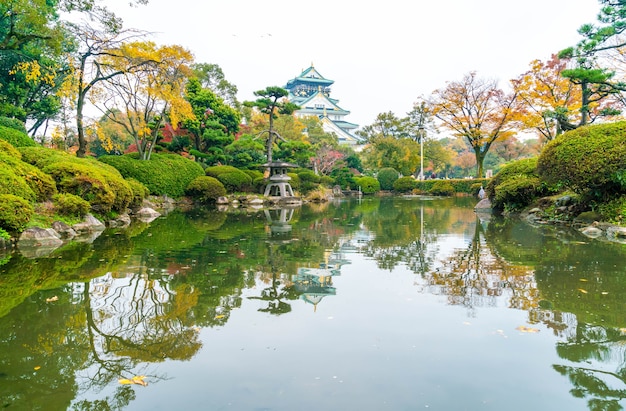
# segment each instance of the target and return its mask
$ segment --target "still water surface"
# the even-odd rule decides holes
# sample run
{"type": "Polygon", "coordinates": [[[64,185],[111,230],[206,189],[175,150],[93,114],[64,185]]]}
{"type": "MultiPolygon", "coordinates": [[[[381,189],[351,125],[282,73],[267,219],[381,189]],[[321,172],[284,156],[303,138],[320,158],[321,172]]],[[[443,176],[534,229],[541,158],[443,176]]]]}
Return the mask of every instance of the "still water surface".
{"type": "Polygon", "coordinates": [[[174,212],[149,224],[138,223],[123,231],[108,230],[92,243],[74,243],[40,258],[25,252],[0,257],[0,409],[15,410],[605,410],[622,410],[626,403],[626,245],[590,240],[567,228],[539,227],[475,214],[472,198],[436,199],[414,197],[353,200],[281,210],[249,210],[174,212]]]}

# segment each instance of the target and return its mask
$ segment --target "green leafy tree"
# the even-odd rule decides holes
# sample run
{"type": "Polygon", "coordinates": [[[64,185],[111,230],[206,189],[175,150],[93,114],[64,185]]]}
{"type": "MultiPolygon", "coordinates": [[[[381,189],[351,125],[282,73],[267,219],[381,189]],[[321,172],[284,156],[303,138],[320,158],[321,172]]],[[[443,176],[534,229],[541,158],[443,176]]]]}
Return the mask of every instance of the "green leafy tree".
{"type": "Polygon", "coordinates": [[[192,67],[194,74],[201,84],[202,88],[209,89],[223,100],[225,103],[234,108],[239,109],[241,105],[237,99],[237,94],[238,90],[237,86],[226,80],[224,73],[220,66],[216,64],[202,63],[192,64],[192,67]]]}
{"type": "Polygon", "coordinates": [[[392,168],[399,171],[403,175],[411,175],[417,170],[420,164],[419,152],[420,150],[419,144],[412,140],[407,138],[397,139],[393,137],[379,137],[372,140],[368,148],[362,153],[366,167],[376,170],[383,168],[392,168]]]}
{"type": "MultiPolygon", "coordinates": [[[[559,58],[574,58],[576,62],[576,67],[562,71],[562,75],[580,87],[582,95],[581,118],[577,124],[568,123],[561,118],[557,118],[564,130],[570,130],[585,125],[589,123],[589,114],[594,104],[610,96],[626,92],[626,82],[622,79],[615,76],[615,71],[603,66],[600,62],[603,58],[621,56],[626,42],[622,35],[626,27],[626,2],[619,0],[600,0],[601,10],[597,16],[598,24],[585,24],[579,28],[578,32],[584,38],[576,45],[563,50],[559,54],[559,58]]],[[[620,112],[616,108],[608,107],[603,114],[608,115],[615,115],[620,112]]]]}
{"type": "Polygon", "coordinates": [[[372,124],[364,127],[355,133],[368,142],[373,140],[376,138],[404,138],[409,137],[409,132],[408,128],[409,118],[399,118],[392,112],[391,111],[384,113],[380,113],[372,124]]]}
{"type": "Polygon", "coordinates": [[[40,0],[16,0],[1,2],[0,7],[0,116],[14,117],[32,124],[28,133],[33,133],[47,120],[53,117],[58,111],[60,106],[59,99],[56,94],[67,72],[65,65],[61,57],[63,52],[71,48],[71,42],[66,41],[66,33],[58,15],[59,5],[55,2],[40,0]]]}
{"type": "Polygon", "coordinates": [[[193,149],[199,153],[193,153],[199,156],[210,166],[227,160],[223,149],[234,141],[234,136],[239,130],[241,115],[236,109],[226,104],[221,97],[214,93],[211,89],[203,87],[199,79],[191,77],[186,86],[185,97],[191,106],[194,116],[183,120],[183,128],[192,134],[193,144],[193,149]]]}

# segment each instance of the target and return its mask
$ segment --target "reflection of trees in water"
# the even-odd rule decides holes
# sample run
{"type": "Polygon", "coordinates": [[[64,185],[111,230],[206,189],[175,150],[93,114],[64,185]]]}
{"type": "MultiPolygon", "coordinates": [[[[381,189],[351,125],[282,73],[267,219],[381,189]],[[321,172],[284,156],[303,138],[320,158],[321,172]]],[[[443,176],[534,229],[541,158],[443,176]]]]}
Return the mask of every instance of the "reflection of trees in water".
{"type": "Polygon", "coordinates": [[[299,297],[293,286],[287,279],[291,276],[284,271],[288,269],[284,259],[284,255],[280,249],[290,242],[283,243],[272,241],[267,241],[267,259],[261,270],[257,275],[260,281],[268,286],[262,289],[259,296],[252,296],[247,298],[262,301],[267,305],[257,311],[279,315],[287,313],[291,311],[291,305],[284,300],[294,300],[299,297]]]}
{"type": "Polygon", "coordinates": [[[622,410],[621,400],[626,399],[626,337],[625,330],[608,328],[583,324],[579,324],[576,330],[576,335],[565,342],[557,343],[557,352],[560,357],[577,365],[554,364],[553,368],[562,375],[567,377],[573,386],[571,393],[576,398],[587,398],[589,410],[622,410]]]}
{"type": "Polygon", "coordinates": [[[498,255],[486,240],[483,226],[478,217],[474,217],[474,230],[473,235],[466,248],[454,250],[453,254],[446,260],[442,262],[442,266],[431,272],[426,277],[427,291],[436,294],[447,295],[449,304],[467,307],[470,311],[477,307],[496,306],[499,299],[508,296],[508,307],[529,310],[538,306],[539,296],[531,269],[524,266],[512,265],[498,255]]]}

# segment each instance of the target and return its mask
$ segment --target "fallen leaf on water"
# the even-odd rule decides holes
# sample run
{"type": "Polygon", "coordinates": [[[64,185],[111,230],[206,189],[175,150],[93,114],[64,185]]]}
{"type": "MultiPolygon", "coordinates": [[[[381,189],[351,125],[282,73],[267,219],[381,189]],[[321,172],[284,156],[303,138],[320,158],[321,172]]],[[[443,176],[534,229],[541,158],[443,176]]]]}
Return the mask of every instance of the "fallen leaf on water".
{"type": "Polygon", "coordinates": [[[579,288],[578,291],[580,291],[582,293],[587,294],[588,292],[586,290],[582,289],[579,288]]]}
{"type": "Polygon", "coordinates": [[[58,296],[54,296],[50,298],[48,298],[47,297],[46,302],[53,302],[58,301],[58,296]]]}
{"type": "Polygon", "coordinates": [[[34,369],[36,371],[42,368],[40,367],[42,366],[35,366],[34,369]]]}
{"type": "Polygon", "coordinates": [[[132,379],[119,379],[118,382],[123,385],[129,385],[134,384],[143,386],[147,386],[148,384],[143,380],[147,377],[143,376],[134,376],[136,377],[132,377],[132,379]]]}
{"type": "Polygon", "coordinates": [[[538,333],[540,330],[536,328],[533,328],[524,326],[520,326],[515,329],[521,332],[530,333],[538,333]]]}
{"type": "Polygon", "coordinates": [[[586,282],[589,280],[581,278],[580,281],[582,282],[586,282]]]}

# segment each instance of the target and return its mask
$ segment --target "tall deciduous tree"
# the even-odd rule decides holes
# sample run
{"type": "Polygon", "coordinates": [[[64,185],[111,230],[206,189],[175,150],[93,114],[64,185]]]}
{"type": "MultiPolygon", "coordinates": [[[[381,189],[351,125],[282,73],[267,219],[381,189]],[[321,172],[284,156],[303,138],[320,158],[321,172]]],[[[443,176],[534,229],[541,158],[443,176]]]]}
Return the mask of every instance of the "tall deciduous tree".
{"type": "Polygon", "coordinates": [[[454,135],[463,137],[473,150],[475,155],[477,166],[477,177],[483,176],[483,163],[486,156],[493,143],[497,140],[504,140],[512,135],[512,119],[514,114],[516,94],[507,95],[498,87],[496,81],[477,78],[476,72],[470,72],[460,81],[449,82],[444,89],[435,90],[431,97],[431,102],[433,113],[441,122],[443,126],[451,131],[454,135]]]}
{"type": "Polygon", "coordinates": [[[109,119],[122,125],[133,138],[141,159],[148,160],[160,136],[160,130],[166,120],[176,129],[183,120],[194,117],[190,103],[184,98],[185,83],[191,74],[190,65],[193,59],[190,52],[179,46],[157,46],[152,42],[135,42],[122,45],[120,52],[126,59],[121,61],[116,54],[105,66],[112,73],[119,73],[114,76],[103,73],[107,78],[106,82],[101,83],[103,96],[100,101],[104,112],[109,119]],[[127,61],[134,62],[133,70],[126,70],[127,61]],[[116,67],[115,62],[125,65],[120,68],[116,67]]]}
{"type": "Polygon", "coordinates": [[[377,138],[385,138],[389,137],[394,138],[404,138],[409,137],[408,130],[408,118],[398,118],[392,111],[378,114],[374,122],[370,125],[365,126],[360,130],[357,131],[357,135],[361,137],[366,141],[372,141],[377,138]]]}
{"type": "Polygon", "coordinates": [[[549,141],[564,131],[558,118],[563,117],[568,122],[580,121],[581,95],[578,87],[560,74],[567,68],[568,60],[559,58],[555,54],[547,62],[536,60],[530,63],[530,70],[511,81],[517,93],[520,104],[520,109],[516,119],[520,129],[534,131],[545,141],[549,141]]]}
{"type": "Polygon", "coordinates": [[[197,63],[192,66],[195,75],[200,82],[202,87],[210,90],[218,96],[222,98],[224,102],[234,108],[239,109],[241,105],[237,99],[237,94],[238,90],[237,86],[226,80],[224,72],[219,65],[207,63],[197,63]]]}
{"type": "Polygon", "coordinates": [[[88,97],[94,87],[100,83],[114,79],[116,76],[133,71],[144,65],[151,63],[151,60],[142,60],[125,55],[122,49],[124,43],[140,35],[134,31],[122,31],[98,28],[85,24],[77,25],[71,24],[71,29],[78,43],[78,50],[67,58],[73,63],[72,74],[70,81],[70,85],[66,88],[69,99],[73,100],[73,105],[76,111],[76,124],[79,147],[77,153],[77,157],[85,157],[87,149],[87,139],[85,135],[84,112],[85,107],[88,102],[88,97]]]}
{"type": "Polygon", "coordinates": [[[274,121],[279,114],[291,114],[300,107],[293,103],[287,101],[288,91],[282,88],[274,86],[270,86],[265,89],[254,92],[254,95],[258,97],[253,103],[249,101],[244,103],[247,107],[256,107],[262,113],[267,115],[269,120],[269,128],[263,131],[258,135],[268,134],[266,145],[266,155],[268,163],[272,163],[272,151],[274,142],[274,138],[282,138],[274,129],[274,121]]]}

